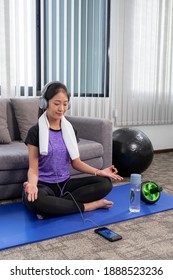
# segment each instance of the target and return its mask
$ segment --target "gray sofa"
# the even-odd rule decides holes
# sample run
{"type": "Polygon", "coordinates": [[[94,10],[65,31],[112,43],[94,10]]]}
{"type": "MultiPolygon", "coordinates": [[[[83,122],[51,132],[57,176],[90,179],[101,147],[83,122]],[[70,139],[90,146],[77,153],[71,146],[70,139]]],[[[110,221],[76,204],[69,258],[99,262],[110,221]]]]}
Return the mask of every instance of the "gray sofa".
{"type": "MultiPolygon", "coordinates": [[[[27,179],[28,161],[28,155],[27,148],[24,142],[28,129],[37,122],[38,116],[38,98],[22,98],[2,99],[1,97],[0,102],[0,200],[5,200],[17,198],[20,198],[22,193],[22,188],[23,182],[27,179]]],[[[112,164],[112,124],[109,120],[94,118],[67,116],[68,119],[76,129],[80,140],[78,144],[79,146],[80,156],[83,161],[98,169],[102,169],[112,164]]],[[[82,174],[70,167],[70,173],[72,177],[86,176],[86,174],[82,174]]]]}

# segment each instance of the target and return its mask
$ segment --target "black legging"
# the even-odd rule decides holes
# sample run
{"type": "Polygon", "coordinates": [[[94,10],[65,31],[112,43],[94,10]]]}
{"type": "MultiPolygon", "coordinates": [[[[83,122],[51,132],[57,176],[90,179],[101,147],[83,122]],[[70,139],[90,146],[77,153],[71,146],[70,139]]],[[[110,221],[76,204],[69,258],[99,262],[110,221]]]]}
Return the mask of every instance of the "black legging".
{"type": "Polygon", "coordinates": [[[104,198],[112,189],[112,183],[110,179],[106,177],[102,177],[98,176],[94,177],[91,176],[87,177],[70,179],[64,182],[58,184],[53,184],[42,182],[38,182],[38,198],[33,202],[29,202],[27,198],[27,194],[24,195],[24,201],[27,207],[30,211],[44,216],[45,217],[50,217],[59,216],[76,213],[80,211],[83,212],[84,210],[84,203],[95,201],[104,198]]]}

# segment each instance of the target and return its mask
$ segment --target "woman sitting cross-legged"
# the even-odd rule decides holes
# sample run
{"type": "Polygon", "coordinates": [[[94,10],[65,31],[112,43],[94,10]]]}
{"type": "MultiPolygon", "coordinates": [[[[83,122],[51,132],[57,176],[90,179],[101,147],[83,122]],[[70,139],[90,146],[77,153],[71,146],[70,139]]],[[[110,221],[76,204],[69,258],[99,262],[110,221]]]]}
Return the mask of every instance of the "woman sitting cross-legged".
{"type": "Polygon", "coordinates": [[[100,208],[110,208],[114,203],[103,198],[112,190],[112,183],[111,178],[119,180],[124,179],[117,174],[117,170],[113,165],[102,170],[99,170],[85,163],[80,159],[76,137],[73,127],[67,120],[64,115],[68,108],[70,96],[65,85],[59,82],[52,82],[44,86],[40,102],[40,110],[42,113],[39,118],[38,123],[31,127],[26,138],[26,143],[28,148],[29,160],[28,181],[24,183],[24,202],[27,208],[38,215],[38,217],[52,217],[65,215],[79,212],[90,211],[100,208]],[[89,176],[81,178],[70,178],[69,167],[70,162],[73,168],[84,173],[96,175],[98,176],[89,176]]]}

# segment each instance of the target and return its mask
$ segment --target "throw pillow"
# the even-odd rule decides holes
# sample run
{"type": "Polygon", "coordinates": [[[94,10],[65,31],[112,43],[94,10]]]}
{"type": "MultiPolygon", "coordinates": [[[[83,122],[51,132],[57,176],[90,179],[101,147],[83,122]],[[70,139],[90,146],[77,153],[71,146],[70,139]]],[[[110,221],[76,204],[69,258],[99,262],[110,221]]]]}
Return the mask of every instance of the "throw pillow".
{"type": "Polygon", "coordinates": [[[19,128],[21,139],[24,142],[26,138],[29,128],[36,124],[38,120],[39,99],[40,98],[34,98],[30,97],[32,98],[15,98],[11,99],[12,105],[14,109],[15,114],[19,128]]]}
{"type": "Polygon", "coordinates": [[[9,144],[11,142],[11,138],[9,133],[7,121],[7,101],[4,99],[0,99],[0,144],[9,144]]]}

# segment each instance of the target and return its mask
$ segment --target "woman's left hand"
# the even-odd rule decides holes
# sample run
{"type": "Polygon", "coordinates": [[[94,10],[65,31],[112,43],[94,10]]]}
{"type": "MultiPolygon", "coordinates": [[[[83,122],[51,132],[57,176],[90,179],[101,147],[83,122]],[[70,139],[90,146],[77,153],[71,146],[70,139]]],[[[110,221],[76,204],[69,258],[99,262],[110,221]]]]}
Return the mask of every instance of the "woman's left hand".
{"type": "Polygon", "coordinates": [[[113,166],[115,165],[111,165],[111,166],[106,168],[102,170],[98,170],[96,173],[97,175],[102,176],[109,177],[116,180],[121,180],[119,181],[124,180],[122,179],[124,178],[117,174],[118,172],[118,170],[113,166]]]}

